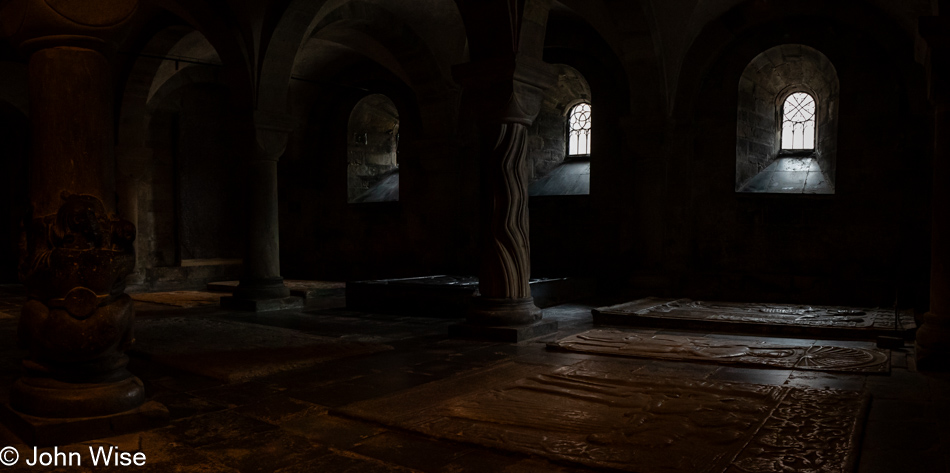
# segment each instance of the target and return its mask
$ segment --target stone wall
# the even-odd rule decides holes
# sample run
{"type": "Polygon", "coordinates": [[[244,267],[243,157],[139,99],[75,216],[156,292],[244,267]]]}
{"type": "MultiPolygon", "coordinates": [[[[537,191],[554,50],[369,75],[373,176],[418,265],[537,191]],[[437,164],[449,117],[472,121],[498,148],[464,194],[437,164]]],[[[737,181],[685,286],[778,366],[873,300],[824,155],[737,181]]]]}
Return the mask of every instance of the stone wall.
{"type": "Polygon", "coordinates": [[[834,67],[825,55],[811,47],[799,44],[785,44],[770,48],[757,56],[748,64],[739,80],[736,143],[736,187],[737,191],[752,178],[771,164],[777,157],[781,147],[782,117],[782,108],[785,98],[796,92],[806,92],[815,99],[817,107],[815,154],[823,171],[834,182],[837,147],[837,106],[839,90],[838,78],[834,67]]]}

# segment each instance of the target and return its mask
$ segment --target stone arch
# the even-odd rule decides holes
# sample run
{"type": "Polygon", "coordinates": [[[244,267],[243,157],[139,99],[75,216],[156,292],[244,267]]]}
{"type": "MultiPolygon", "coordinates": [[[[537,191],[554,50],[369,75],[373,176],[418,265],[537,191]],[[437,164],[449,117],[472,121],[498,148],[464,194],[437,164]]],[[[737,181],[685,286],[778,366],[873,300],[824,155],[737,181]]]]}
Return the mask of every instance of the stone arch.
{"type": "MultiPolygon", "coordinates": [[[[316,32],[336,23],[355,25],[357,29],[364,29],[384,42],[400,37],[413,38],[408,44],[427,51],[416,56],[424,57],[431,65],[419,70],[429,70],[427,81],[420,77],[413,81],[416,87],[432,87],[432,93],[451,88],[449,79],[451,65],[465,61],[467,56],[463,23],[455,3],[449,0],[428,0],[424,2],[401,2],[390,0],[334,0],[321,3],[307,0],[292,0],[277,24],[262,63],[260,101],[263,106],[276,107],[283,113],[289,105],[291,80],[300,52],[316,32]],[[387,35],[379,36],[379,31],[391,31],[387,35]],[[413,29],[407,26],[410,21],[417,28],[413,29]],[[398,28],[399,35],[391,34],[398,28]]],[[[415,51],[405,50],[404,56],[409,57],[415,51]]]]}
{"type": "Polygon", "coordinates": [[[613,18],[620,15],[615,8],[627,13],[633,6],[632,18],[642,18],[642,12],[637,5],[614,3],[607,10],[601,2],[556,2],[548,18],[543,56],[545,63],[567,65],[577,70],[588,82],[593,116],[592,146],[589,173],[589,195],[530,198],[532,269],[540,275],[589,275],[592,267],[609,267],[617,261],[612,248],[638,246],[627,238],[619,238],[620,231],[593,234],[565,229],[584,228],[599,224],[594,213],[617,215],[618,227],[640,219],[637,207],[630,203],[638,200],[631,191],[639,187],[630,185],[643,174],[631,175],[629,161],[631,153],[636,156],[653,152],[649,147],[640,145],[642,139],[656,140],[656,129],[662,130],[662,96],[659,92],[659,83],[649,78],[652,74],[645,71],[630,76],[630,66],[641,59],[647,62],[654,60],[651,54],[635,60],[619,55],[617,46],[624,36],[618,31],[613,18]]]}
{"type": "Polygon", "coordinates": [[[282,268],[289,277],[357,278],[398,277],[421,269],[411,253],[401,250],[416,244],[422,234],[407,231],[407,216],[427,207],[430,199],[418,152],[424,132],[415,91],[384,67],[364,57],[354,57],[354,63],[334,71],[325,81],[294,81],[295,119],[298,125],[291,137],[287,153],[280,163],[281,208],[285,210],[281,217],[282,268]],[[348,203],[347,176],[348,121],[357,103],[371,94],[383,94],[394,103],[399,115],[399,201],[356,205],[348,203]],[[357,241],[378,234],[387,234],[385,241],[370,247],[353,245],[357,241]],[[327,233],[328,222],[349,222],[345,225],[332,225],[336,230],[327,233]]]}
{"type": "MultiPolygon", "coordinates": [[[[705,27],[696,34],[682,60],[683,67],[678,71],[671,112],[677,123],[687,123],[697,113],[696,106],[700,88],[711,72],[719,73],[724,57],[740,55],[747,63],[760,52],[771,47],[789,43],[803,44],[822,50],[836,64],[840,62],[834,53],[836,49],[830,36],[819,31],[818,25],[840,31],[845,30],[857,32],[891,61],[908,62],[908,58],[914,58],[913,34],[904,29],[892,18],[868,3],[855,0],[844,0],[834,9],[828,9],[827,4],[817,0],[804,0],[770,8],[758,8],[753,1],[748,0],[738,4],[721,15],[704,23],[705,27]],[[752,52],[749,48],[760,48],[759,52],[752,52]]],[[[915,81],[917,78],[904,78],[903,81],[915,81]]]]}
{"type": "MultiPolygon", "coordinates": [[[[594,32],[585,36],[598,38],[601,62],[617,64],[625,80],[627,90],[623,95],[626,100],[624,110],[635,110],[637,115],[644,117],[644,122],[661,122],[664,116],[666,94],[661,75],[662,71],[655,43],[656,29],[646,9],[649,2],[631,2],[615,3],[609,6],[604,1],[574,0],[554,0],[548,23],[548,29],[567,18],[572,18],[575,23],[579,22],[594,32]]],[[[560,30],[557,35],[577,39],[578,34],[560,30]]],[[[560,46],[577,47],[569,41],[560,46]]],[[[554,36],[548,32],[546,42],[554,36]]],[[[588,44],[584,48],[590,50],[592,45],[588,44]]],[[[549,41],[545,48],[552,47],[549,41]]],[[[590,43],[589,39],[582,42],[590,43]]]]}
{"type": "Polygon", "coordinates": [[[238,223],[240,218],[239,168],[236,157],[241,154],[230,138],[240,126],[246,104],[235,103],[234,84],[215,48],[202,33],[187,26],[175,25],[159,30],[139,51],[130,69],[121,104],[117,149],[117,186],[120,196],[120,213],[137,225],[140,234],[149,236],[136,240],[137,268],[129,283],[148,288],[171,286],[186,281],[196,287],[211,279],[236,277],[240,268],[242,236],[238,223]]]}
{"type": "MultiPolygon", "coordinates": [[[[384,6],[366,3],[361,0],[352,0],[325,14],[312,28],[311,40],[318,39],[345,46],[385,67],[413,89],[418,101],[426,134],[435,135],[451,133],[457,108],[458,87],[450,77],[451,60],[462,60],[458,57],[437,56],[433,50],[432,39],[422,36],[411,26],[426,19],[424,15],[412,21],[396,18],[384,6]]],[[[298,56],[298,69],[301,62],[307,60],[298,56]]],[[[464,33],[456,31],[449,33],[457,36],[464,33]]]]}
{"type": "Polygon", "coordinates": [[[892,304],[896,291],[905,302],[919,295],[907,293],[926,278],[926,258],[918,248],[927,248],[926,225],[921,209],[930,208],[924,190],[929,188],[927,134],[932,127],[928,109],[923,67],[914,61],[914,39],[890,17],[864,2],[843,1],[830,10],[824,2],[805,0],[800,2],[767,4],[746,2],[713,21],[694,42],[683,64],[673,117],[677,126],[676,152],[671,153],[665,165],[668,172],[684,178],[671,180],[684,189],[689,214],[696,216],[667,243],[682,250],[682,267],[694,280],[686,290],[697,289],[705,298],[729,299],[751,297],[843,304],[892,304]],[[740,76],[758,54],[781,44],[801,44],[822,52],[835,68],[840,83],[834,196],[758,196],[735,193],[737,111],[740,76]],[[821,224],[834,221],[838,230],[831,236],[821,224]],[[869,232],[880,236],[871,243],[860,235],[869,232]],[[755,223],[755,235],[741,231],[743,227],[755,223]],[[717,283],[728,273],[729,284],[717,283]],[[769,283],[756,278],[768,273],[769,283]],[[689,169],[690,177],[678,173],[689,169]]]}

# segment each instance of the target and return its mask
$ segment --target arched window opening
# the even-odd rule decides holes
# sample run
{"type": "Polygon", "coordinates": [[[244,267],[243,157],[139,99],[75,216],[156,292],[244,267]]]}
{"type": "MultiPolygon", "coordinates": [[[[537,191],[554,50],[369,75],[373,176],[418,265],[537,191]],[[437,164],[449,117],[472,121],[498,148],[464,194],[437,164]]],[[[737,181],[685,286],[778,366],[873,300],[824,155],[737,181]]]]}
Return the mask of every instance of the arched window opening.
{"type": "Polygon", "coordinates": [[[531,197],[558,195],[586,195],[590,193],[592,109],[591,89],[583,75],[573,67],[563,64],[554,64],[559,77],[556,86],[545,91],[539,113],[533,124],[529,127],[527,141],[527,153],[529,185],[528,192],[531,197]]]}
{"type": "Polygon", "coordinates": [[[835,68],[825,55],[810,46],[799,44],[784,44],[766,50],[751,60],[740,77],[738,85],[737,107],[735,192],[747,193],[816,194],[834,194],[837,156],[837,137],[839,82],[835,68]]]}
{"type": "Polygon", "coordinates": [[[782,149],[789,150],[809,150],[814,149],[815,137],[815,119],[816,105],[812,96],[802,91],[788,96],[783,105],[782,149]]]}
{"type": "Polygon", "coordinates": [[[387,96],[380,94],[372,94],[361,99],[354,108],[349,117],[347,154],[348,164],[348,203],[399,201],[399,167],[397,162],[399,134],[399,115],[395,105],[387,96]]]}
{"type": "Polygon", "coordinates": [[[569,137],[568,156],[590,156],[591,134],[591,107],[589,103],[581,103],[574,106],[569,113],[569,137]]]}

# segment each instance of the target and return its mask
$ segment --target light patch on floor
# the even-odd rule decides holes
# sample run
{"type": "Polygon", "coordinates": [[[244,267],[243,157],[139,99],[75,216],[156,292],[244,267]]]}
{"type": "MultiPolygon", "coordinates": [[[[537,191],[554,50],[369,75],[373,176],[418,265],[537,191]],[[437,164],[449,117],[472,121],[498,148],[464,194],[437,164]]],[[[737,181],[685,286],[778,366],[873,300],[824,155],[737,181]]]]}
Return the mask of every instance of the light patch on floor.
{"type": "Polygon", "coordinates": [[[294,330],[230,321],[199,318],[172,317],[159,319],[144,319],[136,321],[135,331],[136,341],[132,351],[153,361],[193,373],[228,382],[246,381],[285,371],[307,368],[326,361],[389,350],[391,346],[351,341],[301,333],[294,330]]]}
{"type": "Polygon", "coordinates": [[[176,307],[187,308],[217,305],[220,301],[221,294],[203,291],[170,291],[172,292],[145,293],[131,294],[132,299],[141,302],[146,302],[176,307]]]}

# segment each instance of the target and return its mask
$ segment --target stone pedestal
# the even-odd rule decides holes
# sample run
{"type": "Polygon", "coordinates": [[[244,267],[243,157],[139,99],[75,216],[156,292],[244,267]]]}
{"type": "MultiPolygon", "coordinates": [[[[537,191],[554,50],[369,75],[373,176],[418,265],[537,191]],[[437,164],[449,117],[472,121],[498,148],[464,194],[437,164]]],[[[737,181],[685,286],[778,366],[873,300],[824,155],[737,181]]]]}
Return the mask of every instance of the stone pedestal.
{"type": "Polygon", "coordinates": [[[148,428],[168,417],[161,405],[143,407],[145,396],[142,382],[126,369],[128,359],[125,353],[133,341],[134,309],[130,297],[124,293],[124,280],[134,267],[135,225],[116,216],[112,70],[108,58],[110,37],[118,32],[137,7],[135,1],[105,1],[95,9],[80,1],[56,3],[54,11],[48,2],[27,0],[9,3],[0,15],[4,29],[29,59],[31,136],[30,193],[32,212],[21,240],[19,274],[29,293],[18,326],[18,345],[29,352],[24,362],[25,374],[11,387],[9,404],[3,409],[5,422],[26,440],[37,445],[77,442],[99,436],[148,428]]]}
{"type": "Polygon", "coordinates": [[[930,48],[929,68],[930,94],[935,107],[934,132],[931,255],[930,309],[923,317],[923,323],[918,329],[915,343],[918,368],[923,369],[950,370],[950,207],[950,188],[947,184],[950,180],[950,18],[941,16],[920,18],[919,32],[927,41],[930,48]]]}

